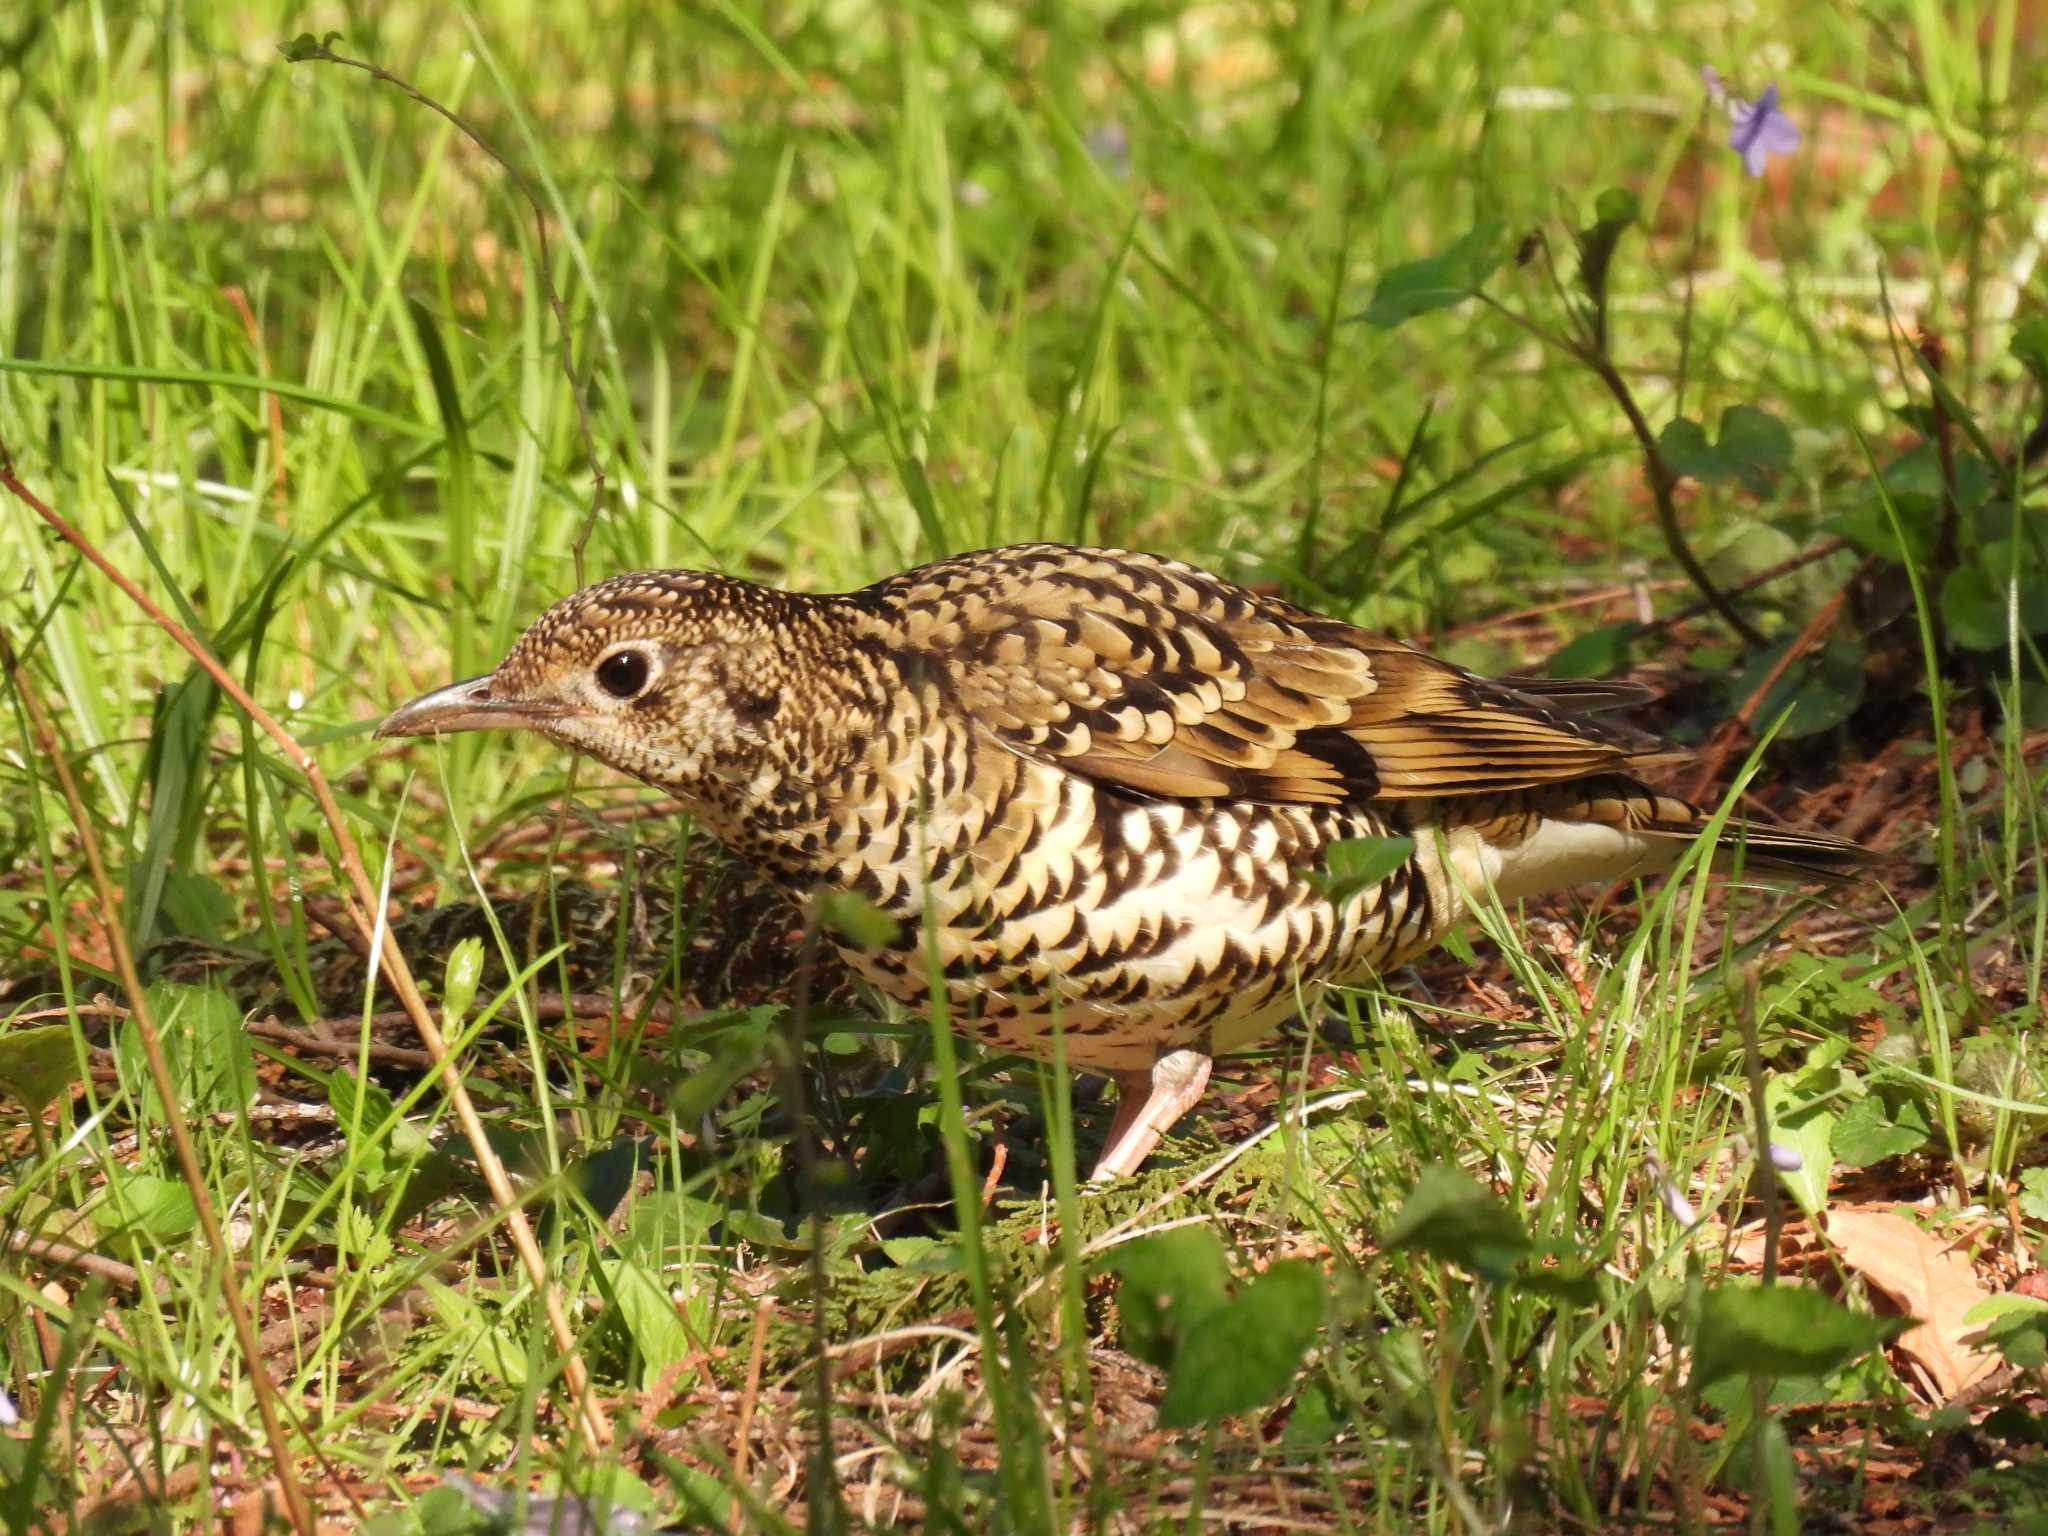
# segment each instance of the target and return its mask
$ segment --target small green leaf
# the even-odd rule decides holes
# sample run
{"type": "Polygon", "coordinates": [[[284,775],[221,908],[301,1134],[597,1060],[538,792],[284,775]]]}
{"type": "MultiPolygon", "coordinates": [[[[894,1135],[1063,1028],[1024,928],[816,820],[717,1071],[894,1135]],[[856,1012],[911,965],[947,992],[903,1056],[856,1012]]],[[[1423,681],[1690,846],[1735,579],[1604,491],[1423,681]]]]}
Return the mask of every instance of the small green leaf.
{"type": "Polygon", "coordinates": [[[670,1092],[669,1110],[679,1123],[689,1126],[714,1109],[740,1079],[760,1065],[764,1057],[765,1041],[757,1035],[724,1044],[708,1063],[679,1081],[670,1092]]]}
{"type": "Polygon", "coordinates": [[[1156,1233],[1114,1249],[1102,1267],[1121,1276],[1118,1302],[1123,1346],[1139,1358],[1163,1368],[1171,1365],[1179,1347],[1199,1320],[1226,1306],[1229,1270],[1221,1240],[1211,1226],[1197,1225],[1156,1233]]]}
{"type": "Polygon", "coordinates": [[[481,940],[473,937],[459,941],[450,953],[445,970],[443,989],[443,1016],[452,1019],[461,1019],[473,1004],[483,974],[484,952],[481,940]]]}
{"type": "Polygon", "coordinates": [[[1736,405],[1724,412],[1716,451],[1731,473],[1762,495],[1769,487],[1763,475],[1785,471],[1792,462],[1793,442],[1789,430],[1771,413],[1749,405],[1736,405]]]}
{"type": "Polygon", "coordinates": [[[602,1266],[618,1314],[640,1355],[642,1365],[641,1386],[652,1385],[663,1368],[690,1359],[692,1349],[689,1333],[667,1288],[636,1260],[621,1258],[603,1262],[602,1266]]]}
{"type": "Polygon", "coordinates": [[[1673,473],[1706,482],[1737,481],[1759,496],[1769,493],[1769,475],[1785,470],[1791,462],[1793,445],[1790,433],[1776,417],[1756,407],[1737,404],[1723,413],[1719,441],[1710,445],[1700,424],[1683,417],[1675,418],[1659,437],[1659,449],[1673,473]]]}
{"type": "Polygon", "coordinates": [[[1833,1164],[1832,1138],[1837,1118],[1830,1098],[1813,1102],[1800,1094],[1797,1074],[1773,1073],[1764,1090],[1770,1117],[1770,1140],[1797,1153],[1801,1166],[1777,1175],[1810,1217],[1824,1208],[1833,1164]]]}
{"type": "Polygon", "coordinates": [[[1520,1220],[1501,1200],[1455,1167],[1427,1166],[1382,1238],[1382,1246],[1391,1251],[1418,1249],[1438,1259],[1454,1262],[1488,1279],[1503,1280],[1533,1250],[1520,1220]]]}
{"type": "Polygon", "coordinates": [[[865,952],[880,949],[896,941],[901,927],[896,919],[856,893],[847,891],[822,891],[814,898],[819,921],[824,928],[852,947],[865,952]]]}
{"type": "Polygon", "coordinates": [[[1589,301],[1598,344],[1604,348],[1606,319],[1608,274],[1620,240],[1640,215],[1640,201],[1634,194],[1622,189],[1611,189],[1599,195],[1595,207],[1596,223],[1576,235],[1579,254],[1578,281],[1589,301]]]}
{"type": "Polygon", "coordinates": [[[1816,1290],[1782,1284],[1766,1287],[1724,1285],[1709,1290],[1703,1298],[1690,1387],[1695,1391],[1722,1378],[1743,1374],[1768,1376],[1821,1375],[1847,1364],[1912,1327],[1912,1318],[1883,1319],[1851,1311],[1816,1290]]]}
{"type": "MultiPolygon", "coordinates": [[[[1753,718],[1761,726],[1775,722],[1780,713],[1789,709],[1778,736],[1788,740],[1831,730],[1849,718],[1862,703],[1865,691],[1864,649],[1858,640],[1838,638],[1792,663],[1766,693],[1753,718]]],[[[1736,703],[1747,700],[1772,673],[1792,642],[1788,641],[1754,653],[1726,686],[1727,697],[1736,703]]]]}
{"type": "Polygon", "coordinates": [[[1950,635],[1958,644],[1977,651],[2002,652],[2009,647],[2009,624],[2015,616],[2022,637],[2048,630],[2048,578],[2028,543],[2022,543],[2015,573],[2014,544],[2005,538],[1983,544],[1978,560],[1960,566],[1945,577],[1940,596],[1943,618],[1950,635]]]}
{"type": "Polygon", "coordinates": [[[2000,651],[2007,646],[2007,606],[2005,594],[1979,566],[1965,565],[1951,571],[1943,581],[1940,598],[1943,621],[1951,638],[1969,650],[2000,651]]]}
{"type": "Polygon", "coordinates": [[[1864,518],[1847,517],[1842,520],[1843,531],[1872,552],[1899,562],[1907,553],[1922,564],[1931,557],[1938,535],[1946,493],[1944,476],[1937,450],[1931,441],[1922,441],[1880,471],[1881,488],[1872,487],[1863,509],[1864,518]],[[1902,548],[1884,503],[1888,498],[1906,537],[1902,548]]]}
{"type": "Polygon", "coordinates": [[[1323,869],[1309,872],[1308,879],[1331,903],[1340,904],[1377,885],[1407,864],[1414,854],[1415,840],[1407,836],[1347,838],[1330,844],[1326,850],[1323,869]]]}
{"type": "Polygon", "coordinates": [[[2019,1205],[2023,1214],[2037,1221],[2048,1222],[2048,1167],[2033,1167],[2025,1170],[2020,1177],[2021,1193],[2019,1197],[2019,1205]]]}
{"type": "MultiPolygon", "coordinates": [[[[1899,1005],[1882,996],[1868,978],[1850,973],[1864,970],[1863,963],[1852,957],[1820,956],[1794,950],[1769,963],[1761,975],[1758,998],[1764,1022],[1780,1021],[1795,1024],[1838,1041],[1846,1054],[1846,1037],[1861,1021],[1874,1016],[1896,1023],[1903,1017],[1899,1005]]],[[[1809,1070],[1824,1063],[1810,1052],[1805,1066],[1809,1070]]],[[[1829,1065],[1843,1058],[1837,1054],[1829,1065]]]]}
{"type": "Polygon", "coordinates": [[[1327,1381],[1311,1378],[1293,1400],[1281,1438],[1283,1447],[1296,1450],[1315,1450],[1327,1445],[1352,1425],[1352,1416],[1346,1412],[1327,1381]]]}
{"type": "Polygon", "coordinates": [[[68,1025],[59,1024],[0,1032],[0,1091],[20,1103],[32,1117],[37,1116],[78,1079],[78,1058],[68,1025]]]}
{"type": "Polygon", "coordinates": [[[171,932],[219,943],[228,932],[236,915],[233,901],[219,883],[207,877],[172,868],[163,872],[159,912],[171,932]]]}
{"type": "Polygon", "coordinates": [[[1499,266],[1503,256],[1502,239],[1505,226],[1496,220],[1478,225],[1438,255],[1389,268],[1381,276],[1366,310],[1358,318],[1378,328],[1391,328],[1421,314],[1458,305],[1472,297],[1499,266]]]}
{"type": "Polygon", "coordinates": [[[523,1328],[509,1326],[497,1306],[484,1306],[459,1289],[432,1277],[422,1277],[420,1283],[455,1355],[468,1372],[478,1373],[516,1390],[524,1385],[528,1377],[528,1359],[523,1328]]]}
{"type": "Polygon", "coordinates": [[[1998,592],[2003,607],[2008,589],[2016,586],[2015,598],[2019,628],[2023,636],[2048,632],[2048,566],[2042,557],[2048,548],[2048,518],[2031,527],[2019,528],[2017,545],[2011,535],[2014,531],[2007,515],[1997,536],[1985,537],[1979,551],[1979,565],[1998,592]]]}
{"type": "Polygon", "coordinates": [[[2048,1323],[2048,1301],[2011,1292],[1985,1297],[1966,1310],[1961,1319],[1963,1324],[1984,1328],[1987,1332],[2008,1327],[2048,1323]]]}
{"type": "Polygon", "coordinates": [[[2020,323],[2015,329],[2009,341],[2009,350],[2012,356],[2023,364],[2039,385],[2048,389],[2048,316],[2035,315],[2020,323]]]}
{"type": "Polygon", "coordinates": [[[882,1251],[898,1269],[912,1273],[958,1273],[966,1268],[959,1245],[924,1236],[906,1236],[882,1240],[882,1251]]]}
{"type": "Polygon", "coordinates": [[[1547,675],[1555,678],[1576,679],[1608,677],[1628,666],[1631,659],[1631,641],[1641,628],[1640,624],[1630,621],[1599,628],[1577,637],[1552,655],[1546,666],[1547,675]]]}
{"type": "Polygon", "coordinates": [[[1621,188],[1611,188],[1598,195],[1595,206],[1596,218],[1600,223],[1625,225],[1634,223],[1640,215],[1641,208],[1640,199],[1631,191],[1621,188]]]}
{"type": "Polygon", "coordinates": [[[196,1225],[196,1208],[190,1191],[182,1181],[145,1174],[130,1174],[120,1179],[120,1204],[113,1209],[125,1211],[131,1228],[161,1242],[172,1242],[188,1234],[196,1225]]]}
{"type": "MultiPolygon", "coordinates": [[[[1859,504],[1846,509],[1834,519],[1831,527],[1867,552],[1898,563],[1908,555],[1924,565],[1933,554],[1950,495],[1948,477],[1936,442],[1920,441],[1880,470],[1880,485],[1868,486],[1859,504]],[[1904,549],[1892,524],[1893,511],[1904,534],[1904,549]]],[[[1953,456],[1954,498],[1959,511],[1977,514],[2004,482],[2003,476],[1973,453],[1962,452],[1953,456]]],[[[2010,527],[2010,511],[2003,516],[2004,526],[2010,527]]]]}
{"type": "Polygon", "coordinates": [[[1988,1343],[1997,1348],[2010,1363],[2023,1369],[2037,1369],[2048,1362],[2048,1304],[2033,1298],[2007,1294],[1988,1298],[1970,1307],[1961,1320],[1982,1330],[1963,1341],[1971,1343],[1988,1343]]]}
{"type": "Polygon", "coordinates": [[[1916,1101],[1903,1099],[1895,1115],[1880,1094],[1872,1093],[1852,1104],[1838,1116],[1832,1131],[1832,1149],[1835,1157],[1847,1167],[1865,1168],[1886,1158],[1916,1151],[1927,1142],[1931,1128],[1916,1101]]]}
{"type": "Polygon", "coordinates": [[[2023,1370],[2035,1370],[2048,1363],[2048,1341],[2040,1328],[2020,1328],[2006,1331],[1996,1338],[1995,1343],[2006,1361],[2023,1370]]]}
{"type": "Polygon", "coordinates": [[[1779,1415],[1767,1414],[1754,1426],[1761,1454],[1760,1461],[1773,1536],[1799,1536],[1802,1528],[1798,1505],[1798,1470],[1779,1415]]]}
{"type": "Polygon", "coordinates": [[[1264,1406],[1278,1399],[1288,1388],[1322,1327],[1326,1290],[1322,1274],[1307,1260],[1284,1260],[1273,1264],[1224,1305],[1195,1319],[1173,1357],[1167,1389],[1157,1409],[1160,1424],[1175,1427],[1204,1423],[1264,1406]]]}
{"type": "Polygon", "coordinates": [[[1659,449],[1668,467],[1677,475],[1701,479],[1718,478],[1719,464],[1703,427],[1692,419],[1682,416],[1672,419],[1659,436],[1659,449]]]}
{"type": "Polygon", "coordinates": [[[350,1070],[336,1070],[325,1079],[328,1101],[334,1112],[336,1126],[346,1141],[352,1173],[363,1189],[388,1197],[401,1170],[429,1156],[434,1149],[426,1133],[395,1114],[395,1102],[387,1089],[374,1081],[358,1079],[350,1070]]]}
{"type": "MultiPolygon", "coordinates": [[[[254,1099],[257,1083],[252,1047],[243,1026],[241,1010],[232,997],[212,988],[160,982],[148,987],[147,1000],[180,1101],[170,1112],[186,1116],[208,1113],[236,1113],[254,1099]]],[[[125,1080],[140,1087],[146,1102],[157,1112],[163,1111],[148,1071],[139,1027],[132,1017],[122,1023],[116,1038],[116,1052],[125,1080]]]]}

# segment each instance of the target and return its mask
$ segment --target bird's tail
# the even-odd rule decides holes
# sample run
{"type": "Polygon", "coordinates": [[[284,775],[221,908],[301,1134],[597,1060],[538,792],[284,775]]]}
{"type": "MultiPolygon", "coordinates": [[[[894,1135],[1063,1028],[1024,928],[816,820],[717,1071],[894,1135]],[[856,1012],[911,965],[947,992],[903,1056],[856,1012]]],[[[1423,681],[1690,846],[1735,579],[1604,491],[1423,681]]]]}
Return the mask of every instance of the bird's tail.
{"type": "MultiPolygon", "coordinates": [[[[1492,881],[1503,900],[1660,872],[1673,866],[1712,822],[1711,814],[1686,800],[1656,790],[1634,779],[1618,775],[1526,791],[1513,814],[1481,827],[1481,837],[1492,845],[1492,881]]],[[[1738,867],[1746,874],[1798,881],[1843,882],[1860,876],[1879,856],[1854,843],[1822,834],[1732,819],[1718,833],[1714,858],[1723,868],[1738,867]]]]}
{"type": "MultiPolygon", "coordinates": [[[[1792,829],[1731,817],[1720,830],[1714,850],[1718,865],[1739,867],[1744,873],[1801,881],[1836,883],[1860,879],[1883,856],[1859,844],[1825,834],[1792,829]]],[[[1699,836],[1711,820],[1709,813],[1674,797],[1656,794],[1653,814],[1636,822],[1637,831],[1681,844],[1699,836]]]]}

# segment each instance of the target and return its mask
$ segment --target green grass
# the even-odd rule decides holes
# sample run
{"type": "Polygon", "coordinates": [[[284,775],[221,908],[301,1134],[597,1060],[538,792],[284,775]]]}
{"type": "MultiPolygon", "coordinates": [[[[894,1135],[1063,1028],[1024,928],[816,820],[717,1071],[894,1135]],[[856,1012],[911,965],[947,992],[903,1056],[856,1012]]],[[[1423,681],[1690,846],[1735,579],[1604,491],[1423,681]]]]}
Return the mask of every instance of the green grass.
{"type": "MultiPolygon", "coordinates": [[[[2042,413],[2042,392],[2007,343],[2038,312],[2041,44],[2018,6],[1861,4],[1755,22],[1710,6],[1508,7],[701,7],[383,6],[336,40],[472,121],[543,205],[575,379],[565,377],[530,209],[504,170],[440,116],[363,74],[276,51],[330,16],[270,5],[141,9],[85,0],[0,23],[0,436],[22,479],[184,623],[319,760],[464,1065],[618,1438],[584,1447],[543,1310],[412,1032],[354,1018],[390,1009],[347,943],[332,839],[298,770],[114,589],[9,497],[0,520],[20,674],[0,746],[1,1387],[23,1415],[0,1445],[0,1527],[168,1531],[275,1489],[251,1380],[164,1129],[186,1122],[290,1424],[295,1474],[334,1522],[455,1530],[443,1472],[509,1490],[533,1481],[742,1529],[1288,1528],[1450,1532],[1856,1520],[1884,1506],[1966,1528],[2042,1498],[2033,1376],[1940,1415],[1897,1352],[1690,1390],[1705,1298],[1740,1274],[1719,1223],[1754,1213],[1751,1090],[1807,1163],[1782,1181],[1786,1217],[1907,1204],[2001,1291],[2043,1241],[2040,866],[2047,532],[2009,455],[2042,413]],[[1032,537],[1134,545],[1186,558],[1491,670],[1540,669],[1563,647],[1661,679],[1665,725],[1771,807],[1891,848],[1885,886],[1798,896],[1695,879],[1555,903],[1584,982],[1515,915],[1220,1074],[1235,1144],[1291,1106],[1304,1111],[1240,1156],[1200,1129],[1128,1188],[1076,1187],[1102,1116],[1054,1071],[979,1056],[805,968],[792,914],[759,898],[640,792],[528,742],[373,745],[369,723],[422,688],[482,670],[579,574],[690,564],[816,589],[852,587],[942,552],[1032,537]],[[1640,596],[1665,617],[1694,601],[1658,530],[1636,442],[1595,374],[1476,303],[1383,329],[1357,322],[1382,274],[1492,221],[1549,243],[1487,292],[1549,331],[1570,325],[1573,234],[1615,186],[1642,200],[1607,286],[1612,357],[1652,426],[1760,406],[1791,428],[1789,458],[1763,479],[1686,483],[1686,536],[1725,585],[1848,532],[1850,545],[1742,598],[1744,614],[1782,648],[1855,576],[1856,597],[1753,722],[1774,744],[1719,732],[1770,670],[1707,616],[1622,639],[1640,596]],[[1155,1430],[1178,1337],[1148,1346],[1110,1267],[1174,1222],[1217,1231],[1238,1296],[1290,1257],[1317,1273],[1313,1348],[1266,1409],[1155,1430]],[[1514,1214],[1524,1244],[1498,1265],[1444,1234],[1382,1244],[1412,1188],[1436,1164],[1466,1169],[1514,1214]],[[1806,144],[1762,183],[1747,179],[1698,83],[1707,62],[1750,95],[1777,78],[1806,144]],[[113,921],[135,942],[178,1079],[170,1107],[148,1082],[106,933],[113,921]],[[29,727],[24,690],[55,717],[90,820],[78,826],[29,727]],[[566,1024],[544,1002],[615,990],[620,1016],[566,1024]],[[1924,538],[1948,499],[1970,501],[1955,562],[1924,538]],[[1945,403],[1911,352],[1915,324],[1941,338],[1945,403]],[[1962,496],[1922,434],[1987,474],[1962,496]],[[1658,1197],[1666,1177],[1711,1219],[1688,1230],[1658,1197]],[[1009,1151],[1003,1195],[975,1214],[996,1143],[1009,1151]],[[85,833],[105,852],[118,911],[88,878],[85,833]],[[832,1358],[829,1445],[813,1390],[821,1346],[832,1358]],[[1862,1168],[1845,1125],[1896,1137],[1862,1168]],[[579,391],[606,494],[592,509],[579,391]]],[[[1813,1240],[1798,1274],[1869,1310],[1867,1275],[1813,1240]]]]}

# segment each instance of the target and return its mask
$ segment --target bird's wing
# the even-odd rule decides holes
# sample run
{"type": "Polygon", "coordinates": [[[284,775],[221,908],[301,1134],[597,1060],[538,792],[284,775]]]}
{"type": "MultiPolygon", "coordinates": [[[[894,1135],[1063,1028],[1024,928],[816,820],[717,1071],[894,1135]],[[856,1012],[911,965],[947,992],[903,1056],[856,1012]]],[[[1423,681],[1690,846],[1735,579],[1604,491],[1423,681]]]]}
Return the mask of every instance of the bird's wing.
{"type": "Polygon", "coordinates": [[[1492,681],[1376,634],[1259,595],[1186,564],[1120,551],[1029,545],[949,559],[893,578],[863,595],[888,614],[897,645],[939,676],[982,729],[1006,747],[1126,791],[1165,798],[1219,798],[1330,804],[1500,792],[1638,766],[1660,754],[1659,743],[1640,731],[1571,712],[1622,701],[1627,688],[1492,681]]]}

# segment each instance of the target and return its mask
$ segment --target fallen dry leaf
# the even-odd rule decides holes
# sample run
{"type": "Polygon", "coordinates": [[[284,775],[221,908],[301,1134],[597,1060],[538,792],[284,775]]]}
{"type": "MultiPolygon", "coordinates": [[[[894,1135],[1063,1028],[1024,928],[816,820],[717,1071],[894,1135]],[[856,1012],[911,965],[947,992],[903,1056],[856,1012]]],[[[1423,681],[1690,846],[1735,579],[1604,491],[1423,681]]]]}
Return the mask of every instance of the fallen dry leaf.
{"type": "MultiPolygon", "coordinates": [[[[1761,1268],[1767,1249],[1767,1223],[1759,1221],[1728,1231],[1725,1236],[1727,1262],[1731,1269],[1753,1270],[1761,1268]]],[[[1778,1261],[1781,1271],[1801,1262],[1805,1235],[1802,1226],[1795,1221],[1786,1225],[1779,1233],[1778,1261]]]]}
{"type": "Polygon", "coordinates": [[[1963,1322],[1964,1314],[1990,1294],[1980,1281],[1966,1253],[1953,1249],[1906,1217],[1886,1208],[1834,1208],[1827,1213],[1826,1227],[1845,1264],[1920,1323],[1897,1340],[1896,1348],[1923,1371],[1936,1401],[1945,1403],[2000,1365],[1997,1351],[1972,1347],[1961,1342],[1978,1327],[1963,1322]]]}

